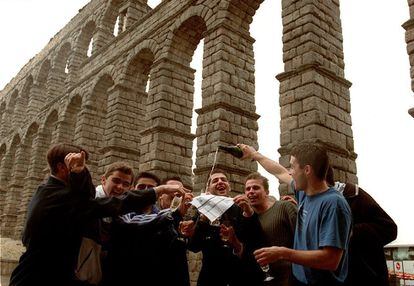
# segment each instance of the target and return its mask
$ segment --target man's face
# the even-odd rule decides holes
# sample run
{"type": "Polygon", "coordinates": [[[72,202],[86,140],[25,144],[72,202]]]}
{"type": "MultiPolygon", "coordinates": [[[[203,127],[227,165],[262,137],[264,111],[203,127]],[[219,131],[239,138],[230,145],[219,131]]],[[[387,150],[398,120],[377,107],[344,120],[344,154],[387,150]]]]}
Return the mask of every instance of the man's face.
{"type": "Polygon", "coordinates": [[[119,171],[116,171],[106,178],[103,175],[101,179],[103,189],[107,197],[118,196],[129,190],[131,185],[132,180],[132,176],[119,171]]]}
{"type": "MultiPolygon", "coordinates": [[[[169,208],[174,197],[174,194],[162,194],[159,198],[159,205],[161,209],[164,209],[169,208]]],[[[174,180],[170,180],[165,183],[168,185],[177,185],[182,187],[184,185],[179,181],[174,180]]]]}
{"type": "Polygon", "coordinates": [[[156,181],[154,179],[150,178],[142,177],[143,178],[139,178],[135,186],[135,189],[139,190],[143,190],[153,188],[157,186],[158,185],[156,181]]]}
{"type": "Polygon", "coordinates": [[[222,173],[216,173],[211,175],[210,179],[209,192],[214,195],[223,196],[228,196],[230,191],[230,185],[228,181],[226,176],[222,173]]]}
{"type": "Polygon", "coordinates": [[[290,164],[289,173],[292,177],[294,181],[296,191],[297,190],[305,190],[307,187],[307,178],[305,174],[304,168],[301,168],[299,163],[295,157],[291,155],[290,164]]]}
{"type": "Polygon", "coordinates": [[[245,194],[249,200],[252,207],[264,207],[266,204],[266,200],[268,195],[268,191],[265,190],[261,179],[251,179],[245,182],[245,194]]]}

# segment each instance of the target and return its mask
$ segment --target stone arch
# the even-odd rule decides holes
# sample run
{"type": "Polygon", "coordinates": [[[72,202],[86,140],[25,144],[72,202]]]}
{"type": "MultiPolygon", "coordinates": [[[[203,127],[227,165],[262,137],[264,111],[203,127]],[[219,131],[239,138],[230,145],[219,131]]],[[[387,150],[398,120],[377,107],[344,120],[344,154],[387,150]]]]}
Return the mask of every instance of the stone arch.
{"type": "Polygon", "coordinates": [[[197,15],[193,15],[184,20],[180,19],[176,24],[181,23],[178,27],[172,31],[172,37],[170,34],[171,41],[168,47],[168,51],[169,57],[175,61],[180,63],[185,66],[189,67],[192,59],[192,56],[197,46],[200,41],[204,36],[204,34],[207,30],[206,22],[201,16],[197,15]]]}
{"type": "Polygon", "coordinates": [[[205,5],[201,4],[200,5],[194,6],[187,10],[182,14],[180,16],[174,23],[171,27],[170,30],[170,34],[169,39],[173,39],[172,38],[171,32],[173,32],[180,28],[183,24],[185,22],[189,19],[196,16],[202,18],[207,28],[212,28],[217,18],[217,11],[218,7],[214,8],[213,9],[205,5]]]}
{"type": "Polygon", "coordinates": [[[7,98],[6,100],[6,104],[4,105],[4,109],[2,113],[1,124],[0,129],[0,133],[3,138],[7,137],[11,129],[13,118],[15,111],[16,103],[19,96],[19,93],[17,89],[12,92],[7,101],[7,98]]]}
{"type": "Polygon", "coordinates": [[[0,186],[4,188],[7,188],[13,169],[14,171],[15,155],[17,147],[20,143],[20,136],[18,133],[14,135],[9,148],[8,151],[3,158],[2,163],[2,169],[0,173],[0,186]]]}
{"type": "Polygon", "coordinates": [[[70,42],[66,41],[59,47],[54,57],[53,56],[51,71],[48,78],[48,97],[54,98],[59,96],[65,92],[65,84],[67,80],[69,72],[69,58],[72,48],[70,42]]]}
{"type": "Polygon", "coordinates": [[[70,42],[65,42],[59,49],[59,50],[55,58],[54,57],[53,65],[55,69],[54,71],[58,73],[59,73],[59,75],[63,77],[63,81],[66,77],[67,73],[65,69],[67,66],[71,50],[71,46],[70,42]]]}
{"type": "Polygon", "coordinates": [[[156,61],[151,72],[151,85],[148,93],[146,127],[142,133],[141,146],[140,152],[145,155],[140,163],[140,170],[148,170],[155,171],[165,176],[179,173],[189,183],[192,175],[192,143],[195,137],[191,132],[191,121],[193,110],[194,76],[195,72],[190,66],[194,52],[207,29],[204,19],[200,16],[195,14],[201,14],[202,8],[189,13],[190,17],[179,21],[180,25],[167,36],[171,39],[163,51],[166,56],[156,61]],[[161,158],[158,148],[166,154],[161,158]],[[162,160],[162,164],[154,163],[162,160]]]}
{"type": "Polygon", "coordinates": [[[32,75],[28,75],[26,79],[21,92],[16,100],[15,109],[13,116],[13,121],[15,126],[22,126],[25,120],[25,116],[27,112],[28,108],[30,93],[33,86],[33,79],[32,75]]]}
{"type": "Polygon", "coordinates": [[[60,137],[58,142],[62,142],[71,143],[74,141],[76,132],[76,125],[79,115],[81,108],[82,102],[82,98],[77,94],[71,98],[69,102],[65,108],[63,112],[63,120],[59,123],[64,126],[60,126],[60,137]]]}
{"type": "Polygon", "coordinates": [[[146,92],[145,88],[150,75],[150,71],[153,63],[154,63],[154,53],[149,49],[142,49],[136,54],[134,56],[130,61],[129,59],[124,79],[124,83],[128,86],[132,88],[136,91],[144,95],[146,92]]]}
{"type": "Polygon", "coordinates": [[[4,194],[5,198],[4,203],[4,207],[1,218],[1,236],[6,237],[10,237],[12,233],[12,226],[15,221],[16,216],[13,212],[17,204],[15,196],[15,191],[12,184],[15,176],[16,170],[18,170],[16,162],[16,152],[21,142],[20,135],[15,133],[9,149],[3,159],[3,164],[0,174],[0,188],[7,190],[4,194]]]}
{"type": "Polygon", "coordinates": [[[34,189],[25,188],[25,182],[32,180],[29,175],[29,163],[32,162],[34,140],[39,130],[39,126],[37,122],[33,122],[27,129],[22,142],[21,146],[17,152],[16,157],[17,164],[19,165],[19,175],[14,177],[14,188],[16,192],[16,200],[19,204],[12,212],[16,214],[16,220],[14,224],[13,235],[15,238],[20,237],[22,232],[26,216],[27,208],[29,201],[30,201],[34,191],[34,189]]]}
{"type": "Polygon", "coordinates": [[[249,31],[249,27],[253,20],[255,14],[263,0],[230,0],[226,9],[226,19],[231,19],[231,25],[240,29],[240,26],[244,31],[249,31]]]}
{"type": "Polygon", "coordinates": [[[3,160],[6,154],[7,148],[6,143],[2,143],[0,147],[0,172],[1,172],[3,164],[3,160]]]}
{"type": "MultiPolygon", "coordinates": [[[[37,102],[36,106],[33,107],[38,111],[48,100],[47,94],[48,92],[47,80],[51,69],[51,64],[49,59],[45,59],[47,60],[44,60],[40,67],[39,71],[36,77],[35,76],[36,80],[37,88],[36,93],[30,95],[37,97],[37,98],[33,100],[33,102],[37,102]]],[[[29,101],[31,100],[30,98],[29,101]]]]}
{"type": "MultiPolygon", "coordinates": [[[[96,31],[96,26],[95,21],[91,20],[90,19],[83,27],[77,40],[76,47],[78,59],[78,62],[81,63],[85,60],[86,60],[88,56],[87,57],[88,48],[90,43],[93,38],[96,31]]],[[[95,51],[93,47],[92,51],[92,55],[95,51]]]]}
{"type": "Polygon", "coordinates": [[[160,50],[159,45],[155,40],[151,39],[147,39],[137,45],[131,50],[129,51],[128,55],[127,55],[122,68],[123,72],[122,71],[123,78],[122,78],[120,83],[128,85],[128,83],[123,82],[125,78],[129,76],[128,72],[131,67],[131,65],[133,65],[132,61],[133,61],[137,58],[138,54],[145,50],[149,51],[153,56],[153,61],[156,61],[160,59],[161,53],[161,48],[160,50]]]}
{"type": "Polygon", "coordinates": [[[31,89],[33,86],[33,76],[30,74],[29,74],[26,79],[20,97],[21,98],[25,101],[26,109],[29,100],[31,89]]]}
{"type": "Polygon", "coordinates": [[[0,105],[0,136],[3,138],[5,138],[6,134],[6,103],[4,100],[0,105]]]}
{"type": "MultiPolygon", "coordinates": [[[[100,28],[106,31],[109,38],[105,39],[108,43],[114,37],[113,30],[114,32],[115,24],[117,19],[121,14],[120,8],[124,0],[109,0],[106,8],[103,14],[100,24],[100,28]]],[[[126,16],[124,13],[123,17],[126,16]]]]}
{"type": "MultiPolygon", "coordinates": [[[[5,188],[0,185],[0,213],[4,214],[4,208],[6,193],[6,188],[5,188]]],[[[5,143],[4,143],[0,145],[0,175],[3,169],[2,167],[3,165],[3,160],[5,156],[7,151],[7,147],[5,143]]],[[[1,224],[1,219],[0,222],[1,224]]]]}
{"type": "Polygon", "coordinates": [[[111,87],[114,85],[114,81],[110,75],[105,73],[100,75],[94,84],[91,93],[82,102],[82,106],[76,126],[75,143],[85,147],[89,151],[91,156],[89,160],[92,173],[96,174],[104,144],[104,138],[107,121],[106,122],[109,101],[108,99],[111,87]]]}

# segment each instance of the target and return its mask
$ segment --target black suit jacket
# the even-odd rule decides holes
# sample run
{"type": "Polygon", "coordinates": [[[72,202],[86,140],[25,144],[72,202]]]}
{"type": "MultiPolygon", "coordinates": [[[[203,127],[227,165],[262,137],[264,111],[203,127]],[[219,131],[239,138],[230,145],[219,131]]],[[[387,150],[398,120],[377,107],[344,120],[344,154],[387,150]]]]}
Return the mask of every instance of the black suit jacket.
{"type": "Polygon", "coordinates": [[[103,217],[117,215],[139,209],[156,201],[154,190],[129,192],[121,197],[94,199],[95,191],[89,172],[86,170],[79,174],[70,174],[69,184],[66,185],[63,181],[51,176],[46,183],[38,187],[29,205],[27,219],[22,240],[27,250],[21,257],[18,265],[11,275],[10,285],[58,285],[62,286],[69,285],[83,285],[78,283],[74,276],[74,271],[82,237],[99,233],[97,229],[91,229],[91,225],[95,226],[98,218],[103,217]]]}
{"type": "Polygon", "coordinates": [[[384,252],[384,246],[397,238],[397,226],[390,216],[385,212],[371,196],[362,189],[358,187],[358,194],[356,195],[355,185],[347,183],[344,190],[343,194],[350,206],[353,218],[353,228],[349,248],[349,267],[348,276],[346,280],[346,285],[355,286],[369,285],[384,286],[389,285],[388,278],[388,272],[384,252]]]}
{"type": "MultiPolygon", "coordinates": [[[[199,221],[196,227],[195,233],[191,240],[188,248],[194,252],[202,251],[203,255],[202,266],[199,276],[197,286],[222,286],[220,285],[240,286],[245,285],[254,286],[257,284],[252,284],[251,278],[247,274],[245,262],[234,254],[232,248],[225,248],[219,234],[219,228],[210,225],[208,221],[199,221]]],[[[222,217],[225,217],[231,221],[231,225],[234,227],[236,235],[240,241],[244,244],[244,251],[252,251],[258,248],[256,245],[261,239],[262,230],[257,215],[247,218],[242,215],[242,209],[236,205],[234,205],[224,213],[222,217]]]]}

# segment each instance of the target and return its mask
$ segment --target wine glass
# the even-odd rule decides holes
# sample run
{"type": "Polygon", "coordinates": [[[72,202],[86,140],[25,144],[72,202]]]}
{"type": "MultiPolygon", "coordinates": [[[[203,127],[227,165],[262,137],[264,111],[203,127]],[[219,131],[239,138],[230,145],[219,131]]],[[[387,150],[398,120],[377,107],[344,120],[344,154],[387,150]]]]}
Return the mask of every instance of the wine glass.
{"type": "MultiPolygon", "coordinates": [[[[218,229],[220,228],[220,223],[221,225],[220,218],[219,216],[216,220],[212,221],[209,222],[210,226],[214,227],[218,229]]],[[[209,235],[205,237],[207,238],[205,239],[210,240],[214,238],[210,235],[209,235]]],[[[215,233],[214,231],[213,233],[215,233]]]]}
{"type": "Polygon", "coordinates": [[[177,239],[182,241],[186,241],[189,234],[187,233],[187,229],[189,224],[194,221],[195,225],[197,223],[199,218],[199,214],[196,207],[192,205],[191,206],[191,202],[187,201],[185,203],[188,207],[182,219],[179,224],[178,228],[179,232],[179,236],[177,239]]]}
{"type": "Polygon", "coordinates": [[[267,265],[260,266],[262,270],[265,274],[265,277],[263,281],[266,282],[273,280],[275,278],[269,273],[270,269],[269,264],[265,264],[267,265]]]}
{"type": "Polygon", "coordinates": [[[171,202],[170,206],[170,210],[173,212],[178,209],[179,205],[180,206],[182,199],[182,197],[174,196],[173,200],[171,202]]]}
{"type": "Polygon", "coordinates": [[[223,228],[220,233],[221,235],[221,239],[223,242],[223,247],[228,248],[230,248],[229,239],[230,241],[230,234],[229,227],[231,227],[231,221],[227,219],[223,219],[225,220],[222,220],[221,225],[223,225],[223,228]]]}

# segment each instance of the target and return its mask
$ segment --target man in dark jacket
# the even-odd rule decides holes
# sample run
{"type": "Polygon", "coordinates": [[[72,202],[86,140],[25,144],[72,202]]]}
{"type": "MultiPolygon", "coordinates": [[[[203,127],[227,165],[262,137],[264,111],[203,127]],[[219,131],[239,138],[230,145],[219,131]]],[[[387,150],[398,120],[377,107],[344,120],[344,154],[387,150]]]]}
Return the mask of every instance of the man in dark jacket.
{"type": "Polygon", "coordinates": [[[329,168],[327,176],[327,181],[343,194],[351,209],[353,220],[353,226],[349,249],[349,263],[348,276],[344,285],[355,286],[372,285],[381,286],[385,286],[389,285],[388,276],[388,271],[384,251],[384,246],[397,238],[397,226],[392,219],[371,196],[357,185],[349,183],[345,183],[334,182],[332,168],[329,168]]]}
{"type": "MultiPolygon", "coordinates": [[[[253,286],[249,278],[244,270],[245,265],[241,259],[244,249],[252,249],[251,245],[257,240],[257,236],[261,229],[260,224],[256,215],[245,197],[237,197],[234,204],[221,216],[220,223],[217,225],[209,223],[207,218],[200,218],[189,244],[188,249],[194,252],[202,251],[203,255],[202,265],[197,284],[199,286],[239,286],[246,285],[253,286]],[[225,220],[230,227],[230,235],[226,243],[222,239],[225,220]]],[[[222,196],[228,196],[230,191],[230,185],[224,172],[220,170],[216,169],[212,173],[209,179],[208,192],[213,195],[222,196]]]]}
{"type": "Polygon", "coordinates": [[[22,239],[27,251],[21,256],[18,266],[11,274],[10,286],[41,285],[45,286],[54,285],[64,286],[73,285],[88,285],[85,281],[81,281],[75,276],[75,271],[82,238],[98,218],[118,215],[142,208],[155,202],[158,195],[167,192],[178,192],[184,194],[183,190],[174,186],[162,186],[145,191],[131,191],[120,197],[95,199],[95,190],[89,173],[85,165],[88,153],[78,146],[67,144],[59,144],[50,148],[47,154],[47,160],[50,168],[51,174],[47,182],[38,188],[29,205],[27,219],[22,239]]]}
{"type": "Polygon", "coordinates": [[[352,286],[367,285],[385,286],[389,285],[388,276],[388,271],[384,251],[384,246],[397,238],[397,226],[390,216],[386,213],[370,195],[356,185],[346,183],[343,194],[351,208],[353,219],[353,229],[350,241],[349,256],[349,270],[346,285],[352,286]]]}

